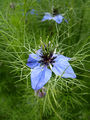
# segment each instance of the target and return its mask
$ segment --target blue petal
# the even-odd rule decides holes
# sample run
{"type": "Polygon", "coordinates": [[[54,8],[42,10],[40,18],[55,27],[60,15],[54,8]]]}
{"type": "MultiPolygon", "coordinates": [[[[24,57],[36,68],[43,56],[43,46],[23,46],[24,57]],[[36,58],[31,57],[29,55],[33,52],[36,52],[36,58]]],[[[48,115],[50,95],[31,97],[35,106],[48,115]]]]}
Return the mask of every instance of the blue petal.
{"type": "Polygon", "coordinates": [[[35,10],[33,8],[30,12],[32,15],[35,14],[35,10]]]}
{"type": "Polygon", "coordinates": [[[67,57],[63,55],[54,54],[55,57],[56,55],[56,57],[55,61],[58,62],[56,61],[66,60],[67,60],[67,61],[71,59],[72,58],[67,57]]]}
{"type": "Polygon", "coordinates": [[[50,70],[46,67],[36,67],[32,70],[31,75],[31,84],[33,89],[36,90],[40,89],[47,83],[50,78],[52,74],[51,70],[50,70]]]}
{"type": "Polygon", "coordinates": [[[32,14],[36,14],[34,13],[35,11],[33,8],[32,10],[28,10],[26,13],[26,17],[28,14],[34,15],[32,14]]]}
{"type": "Polygon", "coordinates": [[[42,49],[40,49],[36,51],[36,54],[40,56],[41,54],[42,49]]]}
{"type": "Polygon", "coordinates": [[[32,54],[34,53],[30,54],[28,59],[27,64],[28,67],[33,68],[39,65],[40,63],[37,62],[41,59],[40,58],[37,54],[32,54]]]}
{"type": "Polygon", "coordinates": [[[53,20],[57,22],[59,25],[61,23],[64,17],[60,15],[56,15],[54,18],[53,16],[53,20]]]}
{"type": "Polygon", "coordinates": [[[65,22],[68,23],[68,22],[65,18],[65,22]]]}
{"type": "Polygon", "coordinates": [[[28,10],[26,13],[26,17],[28,14],[35,15],[33,14],[38,15],[36,12],[37,11],[33,9],[32,10],[28,10]]]}
{"type": "Polygon", "coordinates": [[[68,61],[70,59],[62,55],[60,55],[54,60],[56,61],[53,65],[52,71],[57,75],[60,75],[61,77],[68,78],[76,78],[76,76],[73,70],[68,61]]]}
{"type": "Polygon", "coordinates": [[[44,17],[43,17],[42,21],[49,20],[53,19],[52,18],[51,14],[49,13],[45,13],[44,17]]]}

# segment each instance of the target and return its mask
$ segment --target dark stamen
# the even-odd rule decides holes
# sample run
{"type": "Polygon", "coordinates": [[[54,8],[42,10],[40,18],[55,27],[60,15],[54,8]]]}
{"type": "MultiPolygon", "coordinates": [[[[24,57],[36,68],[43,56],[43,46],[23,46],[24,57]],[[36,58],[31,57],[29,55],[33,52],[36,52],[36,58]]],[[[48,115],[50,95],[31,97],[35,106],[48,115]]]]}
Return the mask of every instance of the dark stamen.
{"type": "Polygon", "coordinates": [[[53,51],[49,52],[46,51],[44,54],[43,50],[41,56],[40,54],[41,60],[38,62],[42,64],[40,65],[46,65],[49,66],[47,65],[52,64],[56,61],[54,61],[56,58],[56,56],[53,57],[53,51]]]}
{"type": "Polygon", "coordinates": [[[59,14],[58,11],[58,9],[56,8],[53,9],[53,14],[54,16],[59,14]]]}

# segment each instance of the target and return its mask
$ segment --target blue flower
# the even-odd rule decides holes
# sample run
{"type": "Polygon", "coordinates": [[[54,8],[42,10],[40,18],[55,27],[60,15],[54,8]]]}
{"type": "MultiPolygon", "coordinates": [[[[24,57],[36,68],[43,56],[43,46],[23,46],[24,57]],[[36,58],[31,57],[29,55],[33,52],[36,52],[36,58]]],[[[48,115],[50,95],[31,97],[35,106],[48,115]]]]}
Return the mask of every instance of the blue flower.
{"type": "Polygon", "coordinates": [[[28,14],[35,15],[33,14],[38,15],[36,12],[37,11],[33,9],[32,10],[28,10],[26,13],[26,17],[28,14]]]}
{"type": "MultiPolygon", "coordinates": [[[[62,15],[58,14],[53,16],[53,15],[47,12],[47,14],[46,12],[42,20],[42,21],[51,20],[57,21],[55,22],[59,24],[60,24],[64,18],[62,15]]],[[[68,22],[65,18],[65,22],[67,22],[68,24],[68,22]]]]}
{"type": "Polygon", "coordinates": [[[32,15],[35,14],[35,10],[33,8],[30,12],[32,15]]]}
{"type": "Polygon", "coordinates": [[[41,49],[39,49],[36,53],[36,54],[33,53],[29,55],[28,61],[27,62],[27,66],[31,68],[31,83],[32,87],[34,90],[38,90],[42,88],[48,81],[51,77],[52,75],[52,71],[57,75],[62,77],[65,78],[76,78],[76,76],[71,66],[68,61],[70,60],[70,58],[63,56],[65,55],[55,54],[54,51],[48,51],[46,47],[45,50],[41,49]],[[50,67],[51,66],[53,67],[50,67]]]}

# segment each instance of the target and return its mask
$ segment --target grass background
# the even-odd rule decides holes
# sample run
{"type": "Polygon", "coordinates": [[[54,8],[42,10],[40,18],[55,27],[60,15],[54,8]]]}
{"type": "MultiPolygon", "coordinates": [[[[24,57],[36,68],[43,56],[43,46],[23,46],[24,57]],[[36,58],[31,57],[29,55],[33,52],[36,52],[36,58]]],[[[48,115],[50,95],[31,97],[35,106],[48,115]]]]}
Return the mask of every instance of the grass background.
{"type": "Polygon", "coordinates": [[[89,93],[90,89],[90,76],[89,78],[90,70],[90,51],[89,39],[90,41],[89,32],[89,23],[90,19],[89,10],[89,0],[62,0],[64,1],[56,0],[57,1],[51,0],[44,0],[40,1],[34,0],[13,0],[15,1],[9,0],[0,0],[0,120],[59,120],[90,120],[90,97],[89,93]],[[59,53],[63,54],[74,59],[70,62],[75,71],[78,78],[74,80],[57,78],[53,75],[50,81],[46,84],[47,90],[47,94],[44,98],[40,99],[34,96],[34,92],[31,87],[30,78],[30,69],[26,65],[27,60],[28,56],[31,52],[35,52],[40,46],[40,39],[47,44],[50,40],[59,53]],[[58,25],[53,21],[40,22],[45,12],[52,12],[52,6],[58,8],[60,13],[62,13],[64,17],[68,20],[68,24],[63,21],[62,24],[58,25]],[[35,9],[38,13],[38,15],[32,15],[28,14],[26,17],[25,13],[31,9],[35,9]],[[15,9],[9,7],[12,2],[15,6],[15,9]]]}

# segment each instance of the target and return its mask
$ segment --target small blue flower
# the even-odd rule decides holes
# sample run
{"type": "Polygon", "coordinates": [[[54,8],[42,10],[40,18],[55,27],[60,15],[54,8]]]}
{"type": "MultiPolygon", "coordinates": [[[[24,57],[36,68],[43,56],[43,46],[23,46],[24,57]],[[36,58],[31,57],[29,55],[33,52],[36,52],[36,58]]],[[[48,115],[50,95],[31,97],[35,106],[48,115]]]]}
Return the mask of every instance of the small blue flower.
{"type": "Polygon", "coordinates": [[[34,90],[38,90],[42,88],[48,81],[52,75],[52,71],[57,75],[58,75],[64,78],[76,78],[76,75],[73,70],[71,66],[68,61],[70,60],[70,58],[63,56],[65,55],[60,55],[59,53],[59,55],[54,53],[54,51],[49,51],[49,53],[46,47],[45,52],[43,49],[39,49],[36,53],[36,54],[33,53],[29,55],[28,61],[27,62],[27,66],[31,68],[31,83],[32,87],[34,90]],[[50,67],[51,66],[53,67],[50,67]]]}
{"type": "MultiPolygon", "coordinates": [[[[51,20],[57,21],[55,22],[59,24],[60,24],[64,18],[62,15],[58,14],[54,16],[51,14],[47,12],[47,14],[46,12],[42,20],[42,21],[51,20]]],[[[65,18],[65,22],[67,22],[68,24],[68,22],[65,18]]]]}
{"type": "Polygon", "coordinates": [[[35,14],[35,10],[33,8],[30,12],[32,15],[35,14]]]}
{"type": "Polygon", "coordinates": [[[28,10],[26,13],[26,17],[28,14],[35,15],[33,14],[38,15],[36,12],[37,11],[33,9],[32,10],[28,10]]]}

